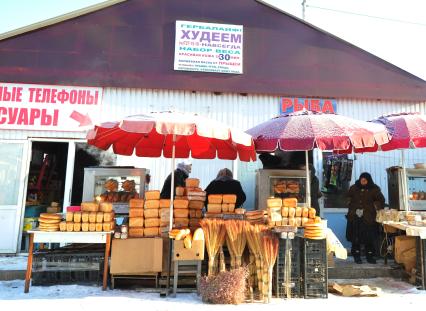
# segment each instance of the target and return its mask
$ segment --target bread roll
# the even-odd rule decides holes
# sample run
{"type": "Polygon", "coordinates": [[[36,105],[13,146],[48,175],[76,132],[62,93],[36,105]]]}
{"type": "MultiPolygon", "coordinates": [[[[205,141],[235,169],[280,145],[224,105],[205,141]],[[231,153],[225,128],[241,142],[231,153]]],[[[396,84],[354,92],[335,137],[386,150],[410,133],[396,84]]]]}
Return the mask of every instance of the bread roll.
{"type": "Polygon", "coordinates": [[[89,221],[89,212],[82,212],[81,217],[82,222],[84,223],[88,223],[89,221]]]}
{"type": "Polygon", "coordinates": [[[81,228],[83,232],[88,232],[89,230],[89,225],[91,225],[87,222],[83,223],[82,222],[82,226],[81,228]]]}
{"type": "Polygon", "coordinates": [[[130,218],[129,219],[129,227],[143,227],[144,225],[144,218],[142,217],[132,217],[130,218]]]}
{"type": "Polygon", "coordinates": [[[109,202],[102,202],[100,205],[100,211],[105,212],[112,212],[113,210],[113,204],[109,202]]]}
{"type": "Polygon", "coordinates": [[[159,206],[161,208],[170,208],[170,199],[160,199],[159,206]]]}
{"type": "Polygon", "coordinates": [[[303,207],[302,210],[302,217],[306,217],[306,219],[309,215],[309,208],[305,207],[303,207]]]}
{"type": "Polygon", "coordinates": [[[146,191],[145,194],[145,199],[148,200],[159,200],[160,198],[160,191],[158,190],[152,190],[150,191],[146,191]]]}
{"type": "Polygon", "coordinates": [[[205,204],[204,200],[202,201],[189,201],[189,206],[188,204],[189,209],[200,210],[202,210],[203,209],[205,204]]]}
{"type": "Polygon", "coordinates": [[[96,221],[97,216],[97,212],[90,212],[89,215],[89,222],[91,223],[95,223],[96,221]]]}
{"type": "Polygon", "coordinates": [[[300,207],[296,207],[295,210],[295,217],[301,217],[302,215],[302,208],[300,207]]]}
{"type": "Polygon", "coordinates": [[[282,202],[283,206],[290,207],[295,207],[293,208],[297,207],[297,198],[286,198],[282,200],[282,202]]]}
{"type": "Polygon", "coordinates": [[[89,223],[89,231],[92,232],[96,231],[96,224],[94,221],[93,223],[89,223]]]}
{"type": "Polygon", "coordinates": [[[129,229],[129,237],[135,238],[138,237],[143,237],[144,235],[144,228],[142,227],[134,227],[129,229]]]}
{"type": "Polygon", "coordinates": [[[153,237],[161,235],[161,233],[160,228],[156,227],[153,227],[149,228],[144,228],[144,237],[153,237]]]}
{"type": "Polygon", "coordinates": [[[174,208],[179,209],[187,209],[189,205],[189,201],[188,200],[176,199],[173,202],[173,204],[174,208]]]}
{"type": "Polygon", "coordinates": [[[159,216],[159,211],[161,210],[157,209],[145,209],[144,212],[144,218],[148,219],[149,218],[158,218],[159,216]]]}
{"type": "Polygon", "coordinates": [[[267,201],[267,207],[269,208],[273,208],[277,207],[281,208],[282,204],[282,199],[278,198],[268,198],[267,201]]]}
{"type": "Polygon", "coordinates": [[[209,213],[213,213],[220,214],[222,210],[222,205],[218,203],[217,204],[215,203],[209,203],[207,206],[207,210],[209,213]]]}
{"type": "Polygon", "coordinates": [[[186,187],[193,188],[199,187],[199,179],[195,178],[187,178],[185,181],[185,183],[186,187]]]}
{"type": "Polygon", "coordinates": [[[61,222],[59,225],[60,231],[67,231],[67,225],[65,221],[61,222]]]}
{"type": "Polygon", "coordinates": [[[313,208],[309,208],[308,215],[309,218],[314,219],[316,215],[316,210],[313,208]]]}
{"type": "Polygon", "coordinates": [[[187,209],[177,209],[177,208],[173,210],[174,216],[174,217],[179,218],[188,218],[189,214],[189,210],[187,209]]]}
{"type": "Polygon", "coordinates": [[[236,208],[234,211],[235,214],[245,214],[246,210],[243,208],[236,208]]]}
{"type": "Polygon", "coordinates": [[[281,208],[281,213],[282,217],[288,217],[289,213],[289,208],[284,206],[281,208]]]}
{"type": "Polygon", "coordinates": [[[184,227],[188,227],[189,223],[189,219],[187,218],[175,218],[174,221],[174,227],[180,228],[184,227]]]}
{"type": "Polygon", "coordinates": [[[144,220],[144,224],[145,228],[155,227],[159,227],[161,223],[161,222],[160,218],[149,218],[144,220]]]}
{"type": "Polygon", "coordinates": [[[296,213],[296,209],[294,207],[290,207],[289,209],[288,216],[290,218],[294,218],[296,213]]]}
{"type": "Polygon", "coordinates": [[[74,232],[80,232],[81,230],[81,222],[74,222],[73,229],[74,232]]]}
{"type": "Polygon", "coordinates": [[[131,208],[133,209],[129,209],[129,216],[130,218],[135,217],[143,217],[144,215],[144,209],[142,208],[131,208]]]}
{"type": "Polygon", "coordinates": [[[66,215],[66,222],[73,222],[74,217],[74,213],[72,212],[67,212],[66,215]]]}
{"type": "Polygon", "coordinates": [[[216,204],[220,204],[222,203],[223,197],[221,194],[212,194],[208,196],[208,203],[216,204]]]}
{"type": "Polygon", "coordinates": [[[99,209],[99,205],[97,203],[91,202],[82,202],[81,205],[81,211],[84,212],[97,212],[99,209]]]}
{"type": "Polygon", "coordinates": [[[144,204],[145,200],[143,199],[133,198],[135,199],[130,199],[129,202],[129,207],[132,208],[143,208],[144,206],[144,204]]]}
{"type": "Polygon", "coordinates": [[[185,188],[183,187],[176,187],[176,191],[175,195],[178,196],[184,196],[185,194],[185,188]]]}

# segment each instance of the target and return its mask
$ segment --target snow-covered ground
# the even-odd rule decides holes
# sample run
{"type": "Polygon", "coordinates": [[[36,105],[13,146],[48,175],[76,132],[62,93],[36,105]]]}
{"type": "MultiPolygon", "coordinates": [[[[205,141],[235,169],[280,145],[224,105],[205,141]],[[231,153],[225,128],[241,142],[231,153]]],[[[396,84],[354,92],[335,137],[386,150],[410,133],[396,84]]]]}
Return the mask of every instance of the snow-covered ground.
{"type": "Polygon", "coordinates": [[[31,287],[29,294],[23,294],[24,281],[20,280],[0,282],[0,310],[57,310],[61,311],[68,310],[86,310],[90,311],[101,310],[123,310],[127,311],[134,310],[154,311],[177,310],[183,311],[194,310],[200,311],[209,310],[281,310],[291,308],[305,311],[308,306],[312,310],[368,310],[384,307],[393,308],[399,306],[422,307],[426,306],[426,291],[420,291],[410,284],[390,278],[377,278],[365,280],[337,280],[346,283],[360,283],[382,288],[383,294],[379,297],[348,298],[329,294],[329,299],[293,299],[289,300],[275,299],[270,304],[256,303],[244,304],[236,306],[230,305],[213,305],[203,304],[197,294],[178,294],[177,298],[161,298],[158,293],[150,293],[134,290],[122,290],[118,289],[102,291],[100,287],[92,286],[68,285],[62,285],[46,287],[37,286],[31,287]]]}
{"type": "Polygon", "coordinates": [[[16,256],[0,256],[0,270],[26,270],[27,264],[27,255],[20,255],[16,256]]]}

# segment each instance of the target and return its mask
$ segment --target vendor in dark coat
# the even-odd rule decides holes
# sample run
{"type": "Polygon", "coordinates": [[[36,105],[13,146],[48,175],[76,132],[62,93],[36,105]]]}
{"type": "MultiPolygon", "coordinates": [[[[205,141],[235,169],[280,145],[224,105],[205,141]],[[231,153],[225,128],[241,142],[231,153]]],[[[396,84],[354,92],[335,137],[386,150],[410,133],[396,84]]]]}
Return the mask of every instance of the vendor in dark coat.
{"type": "Polygon", "coordinates": [[[218,174],[216,179],[210,182],[210,183],[205,190],[207,197],[211,194],[234,194],[237,196],[236,205],[237,208],[241,206],[246,200],[246,196],[241,186],[240,182],[234,179],[232,173],[229,169],[225,168],[220,170],[218,174]]]}
{"type": "Polygon", "coordinates": [[[356,263],[362,263],[360,250],[361,248],[361,244],[364,244],[366,253],[367,262],[372,263],[376,263],[374,256],[375,244],[378,232],[378,229],[376,221],[376,211],[384,208],[385,199],[379,187],[374,183],[370,174],[365,172],[364,171],[354,185],[351,186],[348,192],[348,203],[347,226],[346,234],[348,241],[352,241],[352,254],[356,263]]]}
{"type": "MultiPolygon", "coordinates": [[[[176,194],[176,187],[185,187],[185,182],[191,172],[192,168],[192,164],[187,160],[186,160],[179,163],[178,164],[176,169],[174,173],[174,185],[175,189],[174,194],[176,194]]],[[[164,183],[160,196],[163,199],[170,199],[171,195],[171,174],[169,174],[164,183]]]]}

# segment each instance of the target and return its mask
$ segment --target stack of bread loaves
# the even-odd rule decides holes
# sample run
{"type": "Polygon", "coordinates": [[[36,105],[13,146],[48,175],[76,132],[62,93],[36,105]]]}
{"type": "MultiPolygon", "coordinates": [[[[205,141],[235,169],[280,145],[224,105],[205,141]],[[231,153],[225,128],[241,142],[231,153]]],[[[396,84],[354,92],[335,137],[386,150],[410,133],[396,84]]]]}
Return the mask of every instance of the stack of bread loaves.
{"type": "Polygon", "coordinates": [[[270,227],[279,226],[283,226],[288,225],[293,226],[302,227],[309,223],[314,221],[316,214],[316,212],[314,208],[303,207],[297,206],[297,198],[287,198],[283,199],[279,198],[270,198],[267,200],[268,216],[268,224],[270,227]]]}
{"type": "Polygon", "coordinates": [[[205,204],[206,198],[206,192],[199,188],[199,179],[191,178],[186,179],[186,187],[185,191],[189,201],[189,226],[192,231],[200,227],[199,223],[202,218],[202,210],[205,204]]]}
{"type": "Polygon", "coordinates": [[[81,211],[69,212],[66,213],[66,221],[60,223],[60,230],[70,232],[77,232],[82,231],[84,232],[95,231],[99,232],[104,231],[110,231],[114,230],[115,224],[115,216],[112,203],[104,202],[100,204],[93,202],[82,202],[81,205],[81,211]]]}
{"type": "Polygon", "coordinates": [[[144,199],[143,199],[134,198],[129,200],[129,227],[128,236],[131,237],[143,237],[144,235],[144,199]]]}
{"type": "Polygon", "coordinates": [[[61,219],[62,221],[62,216],[58,214],[46,213],[41,213],[39,219],[38,218],[39,224],[39,230],[42,231],[49,231],[47,232],[59,231],[60,225],[61,219]]]}
{"type": "Polygon", "coordinates": [[[161,224],[160,215],[160,191],[158,190],[145,191],[144,215],[144,232],[143,237],[153,237],[161,235],[160,224],[161,224]]]}

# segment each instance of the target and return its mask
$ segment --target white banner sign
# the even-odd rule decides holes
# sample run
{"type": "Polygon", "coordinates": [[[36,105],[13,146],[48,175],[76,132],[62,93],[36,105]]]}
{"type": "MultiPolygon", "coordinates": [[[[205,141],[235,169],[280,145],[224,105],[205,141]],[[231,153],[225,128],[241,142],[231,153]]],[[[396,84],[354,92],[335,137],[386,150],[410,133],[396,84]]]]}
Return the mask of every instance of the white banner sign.
{"type": "Polygon", "coordinates": [[[176,21],[175,51],[174,70],[211,72],[237,74],[243,74],[243,26],[237,25],[219,24],[183,21],[176,21]]]}
{"type": "Polygon", "coordinates": [[[102,88],[88,87],[59,86],[27,84],[22,84],[0,83],[0,129],[42,130],[59,131],[83,131],[96,122],[100,115],[102,99],[102,88]]]}

